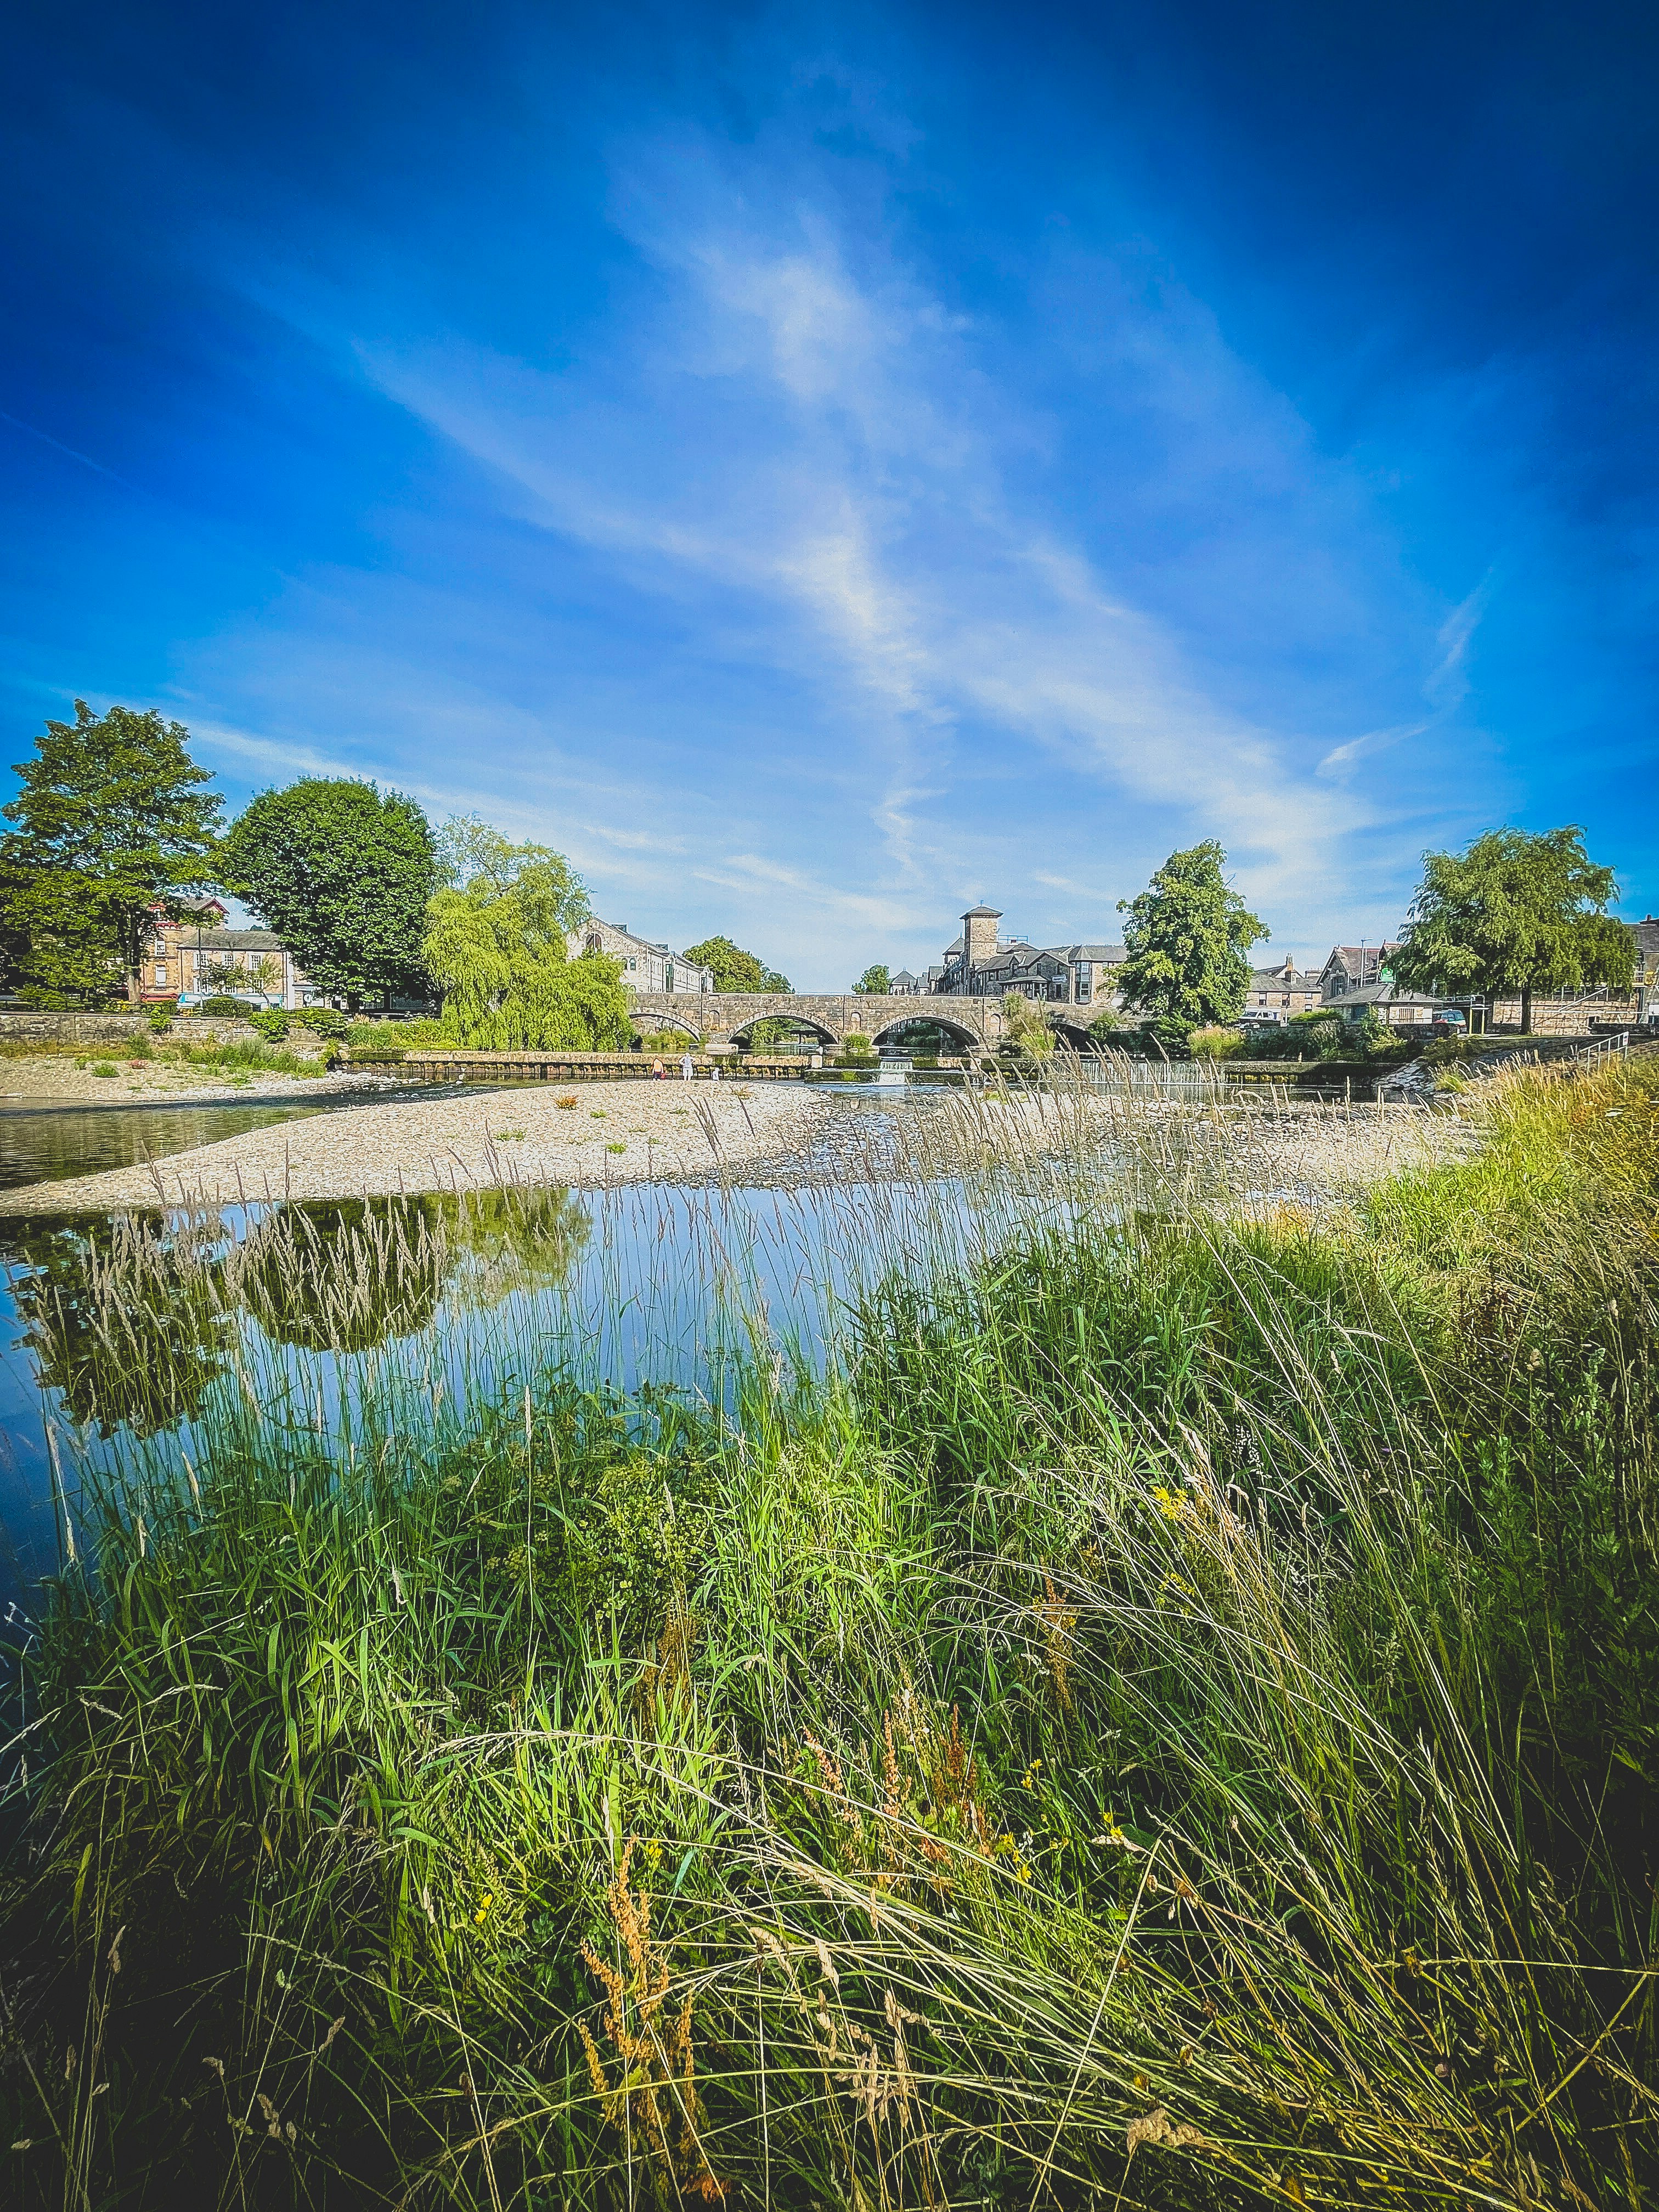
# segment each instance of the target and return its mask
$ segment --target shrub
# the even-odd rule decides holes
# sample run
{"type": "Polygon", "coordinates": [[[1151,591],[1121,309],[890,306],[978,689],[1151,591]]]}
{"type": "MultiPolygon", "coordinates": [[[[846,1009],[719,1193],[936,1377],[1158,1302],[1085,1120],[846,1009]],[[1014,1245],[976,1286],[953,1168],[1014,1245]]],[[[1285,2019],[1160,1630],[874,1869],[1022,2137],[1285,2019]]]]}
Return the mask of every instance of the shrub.
{"type": "Polygon", "coordinates": [[[117,1077],[118,1071],[113,1062],[105,1060],[94,1063],[91,1072],[94,1077],[106,1079],[117,1077]]]}
{"type": "Polygon", "coordinates": [[[159,1006],[152,1009],[149,1016],[149,1028],[155,1036],[165,1036],[170,1032],[173,1024],[173,1017],[172,1009],[159,1006]]]}
{"type": "Polygon", "coordinates": [[[1153,1060],[1185,1060],[1190,1058],[1189,1040],[1196,1026],[1180,1017],[1167,1014],[1144,1018],[1132,1030],[1121,1032],[1112,1042],[1137,1055],[1153,1060]]]}
{"type": "Polygon", "coordinates": [[[289,1033],[289,1022],[286,1012],[278,1007],[251,1011],[247,1018],[250,1026],[264,1039],[271,1043],[282,1042],[289,1033]]]}
{"type": "Polygon", "coordinates": [[[302,1010],[295,1018],[298,1024],[320,1037],[327,1039],[345,1039],[351,1026],[348,1017],[336,1009],[326,1007],[314,1007],[302,1010]]]}
{"type": "Polygon", "coordinates": [[[244,1004],[233,997],[223,995],[213,995],[204,999],[197,1011],[202,1016],[217,1018],[245,1018],[250,1011],[244,1004]]]}
{"type": "Polygon", "coordinates": [[[441,1021],[430,1016],[400,1020],[358,1018],[349,1019],[349,1042],[353,1051],[404,1049],[414,1046],[453,1042],[447,1038],[441,1021]]]}
{"type": "Polygon", "coordinates": [[[1243,1030],[1221,1025],[1210,1025],[1193,1031],[1188,1041],[1188,1048],[1194,1060],[1218,1060],[1241,1052],[1246,1042],[1243,1030]]]}

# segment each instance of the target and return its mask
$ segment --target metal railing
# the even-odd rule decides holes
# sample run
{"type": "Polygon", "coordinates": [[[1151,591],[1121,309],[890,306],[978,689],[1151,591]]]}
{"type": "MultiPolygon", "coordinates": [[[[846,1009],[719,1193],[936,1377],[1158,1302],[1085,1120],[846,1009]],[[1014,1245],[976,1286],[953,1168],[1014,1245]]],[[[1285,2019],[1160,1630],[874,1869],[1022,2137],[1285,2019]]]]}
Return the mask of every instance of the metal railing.
{"type": "Polygon", "coordinates": [[[1628,1058],[1631,1048],[1631,1032],[1626,1030],[1614,1035],[1596,1039],[1576,1050],[1572,1057],[1577,1062],[1589,1067],[1599,1067],[1615,1059],[1628,1058]]]}

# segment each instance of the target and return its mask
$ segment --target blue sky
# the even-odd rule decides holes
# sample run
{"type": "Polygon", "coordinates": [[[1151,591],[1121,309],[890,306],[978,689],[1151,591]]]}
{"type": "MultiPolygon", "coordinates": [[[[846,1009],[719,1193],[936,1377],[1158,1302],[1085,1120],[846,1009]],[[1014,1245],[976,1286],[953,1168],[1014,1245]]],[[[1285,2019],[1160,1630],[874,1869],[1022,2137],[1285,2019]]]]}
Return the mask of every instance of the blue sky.
{"type": "Polygon", "coordinates": [[[8,11],[0,308],[0,708],[13,761],[74,696],[160,707],[185,721],[232,801],[306,771],[361,773],[568,850],[606,916],[681,944],[723,929],[811,987],[844,986],[871,958],[921,965],[981,896],[1039,942],[1117,935],[1116,908],[1173,848],[1215,836],[1282,953],[1382,934],[1399,923],[1422,853],[1500,823],[1583,823],[1636,915],[1657,909],[1658,27],[1650,9],[1585,7],[738,8],[84,7],[8,11]]]}

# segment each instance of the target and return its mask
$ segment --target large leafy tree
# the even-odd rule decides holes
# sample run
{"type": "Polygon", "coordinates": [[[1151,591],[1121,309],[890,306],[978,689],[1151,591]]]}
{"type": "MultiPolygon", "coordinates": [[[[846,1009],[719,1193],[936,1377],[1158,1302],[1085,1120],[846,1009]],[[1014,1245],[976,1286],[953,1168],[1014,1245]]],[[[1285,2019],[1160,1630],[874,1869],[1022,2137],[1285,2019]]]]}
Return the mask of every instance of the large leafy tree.
{"type": "Polygon", "coordinates": [[[394,992],[423,988],[422,945],[428,902],[441,878],[431,825],[416,801],[362,780],[309,778],[256,797],[229,830],[222,847],[222,880],[274,930],[314,984],[343,997],[353,1012],[368,997],[388,1000],[394,992]]]}
{"type": "Polygon", "coordinates": [[[882,995],[890,992],[890,975],[886,964],[877,963],[866,968],[853,988],[855,994],[866,995],[882,995]]]}
{"type": "Polygon", "coordinates": [[[787,994],[793,989],[788,979],[780,972],[768,969],[758,957],[737,946],[731,939],[721,934],[685,949],[684,960],[708,968],[714,973],[715,990],[720,993],[749,993],[787,994]]]}
{"type": "Polygon", "coordinates": [[[514,842],[475,814],[449,817],[435,833],[435,845],[443,881],[453,889],[468,889],[478,895],[499,896],[526,877],[533,878],[532,895],[546,927],[560,926],[573,935],[591,915],[591,902],[586,888],[564,856],[539,842],[514,842]]]}
{"type": "Polygon", "coordinates": [[[1149,1013],[1174,1016],[1196,1024],[1236,1021],[1244,1005],[1250,979],[1249,948],[1271,933],[1224,880],[1224,851],[1212,840],[1173,854],[1154,875],[1147,890],[1118,905],[1129,917],[1123,932],[1127,958],[1116,977],[1125,1004],[1149,1013]]]}
{"type": "Polygon", "coordinates": [[[1423,875],[1401,943],[1389,963],[1395,978],[1410,988],[1441,993],[1519,994],[1522,1033],[1531,1033],[1534,992],[1605,984],[1628,988],[1634,975],[1635,945],[1632,933],[1605,911],[1617,890],[1613,872],[1589,860],[1581,828],[1571,826],[1539,835],[1510,828],[1485,833],[1461,854],[1425,854],[1423,875]]]}
{"type": "Polygon", "coordinates": [[[156,714],[114,706],[100,717],[77,699],[74,723],[49,720],[32,760],[15,765],[21,788],[3,813],[15,827],[0,843],[0,901],[8,945],[24,998],[46,1006],[99,1000],[123,985],[136,1000],[141,960],[155,906],[171,892],[200,886],[210,871],[222,799],[204,789],[213,779],[190,757],[187,729],[156,714]]]}
{"type": "Polygon", "coordinates": [[[586,910],[586,894],[566,860],[540,848],[514,848],[512,866],[501,866],[499,853],[461,886],[442,889],[430,901],[423,949],[426,967],[443,994],[445,1030],[457,1043],[471,1049],[621,1049],[629,1042],[628,1000],[618,962],[594,954],[568,958],[569,933],[586,910]]]}

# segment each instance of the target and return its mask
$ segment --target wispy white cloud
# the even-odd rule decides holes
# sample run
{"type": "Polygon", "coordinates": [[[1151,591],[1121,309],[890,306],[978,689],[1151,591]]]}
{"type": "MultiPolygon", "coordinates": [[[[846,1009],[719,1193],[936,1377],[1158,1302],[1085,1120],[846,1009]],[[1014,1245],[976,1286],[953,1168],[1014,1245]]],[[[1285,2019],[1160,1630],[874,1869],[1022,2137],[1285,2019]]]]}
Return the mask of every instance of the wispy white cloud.
{"type": "MultiPolygon", "coordinates": [[[[1365,758],[1414,739],[1449,711],[1484,599],[1454,611],[1431,653],[1423,596],[1395,574],[1358,489],[1167,271],[1079,258],[1055,284],[1050,350],[957,309],[872,181],[775,134],[737,150],[695,132],[666,131],[618,156],[614,220],[638,257],[609,319],[553,368],[403,318],[375,334],[299,283],[265,291],[489,481],[516,543],[655,609],[684,730],[654,750],[617,742],[579,759],[550,716],[516,708],[486,749],[476,734],[492,702],[439,684],[409,712],[453,760],[489,761],[490,795],[451,801],[545,818],[595,877],[679,902],[688,880],[722,890],[802,968],[823,957],[826,917],[840,916],[853,950],[924,957],[968,884],[1014,898],[1022,880],[1048,890],[1058,933],[1095,933],[1173,842],[1218,835],[1254,903],[1301,911],[1313,936],[1346,921],[1360,846],[1392,816],[1394,788],[1356,775],[1365,758]],[[1429,665],[1430,721],[1409,720],[1412,661],[1429,665]],[[1035,395],[1044,377],[1068,379],[1068,428],[1035,395]],[[1310,679],[1271,647],[1274,623],[1293,629],[1310,679]],[[1364,712],[1352,712],[1371,667],[1391,672],[1364,712]]],[[[642,669],[614,676],[618,724],[642,669]]],[[[915,134],[895,116],[886,142],[901,161],[915,134]]]]}
{"type": "Polygon", "coordinates": [[[1440,629],[1437,639],[1442,654],[1424,684],[1425,696],[1443,711],[1459,705],[1470,690],[1467,665],[1473,640],[1496,588],[1495,572],[1491,570],[1474,591],[1451,611],[1440,629]]]}

